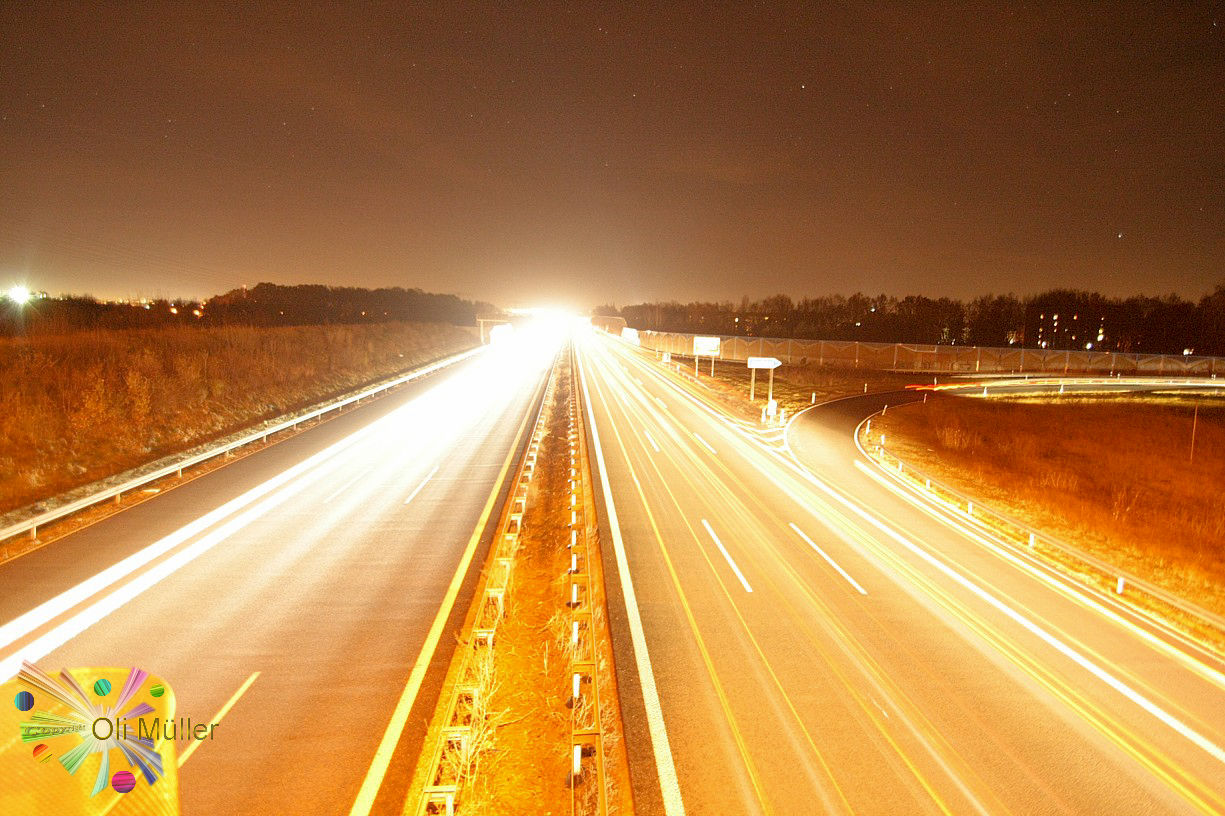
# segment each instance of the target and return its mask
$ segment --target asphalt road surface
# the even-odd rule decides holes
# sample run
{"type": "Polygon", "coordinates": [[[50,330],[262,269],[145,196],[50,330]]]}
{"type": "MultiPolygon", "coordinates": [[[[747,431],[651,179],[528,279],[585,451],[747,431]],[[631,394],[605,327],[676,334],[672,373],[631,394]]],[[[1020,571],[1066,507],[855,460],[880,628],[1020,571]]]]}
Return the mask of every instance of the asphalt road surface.
{"type": "MultiPolygon", "coordinates": [[[[349,813],[364,789],[365,809],[399,814],[409,775],[487,545],[481,529],[497,508],[499,478],[525,440],[555,349],[511,344],[437,373],[113,516],[0,568],[0,661],[8,678],[25,658],[56,675],[61,667],[140,666],[166,679],[175,691],[179,715],[210,723],[229,705],[211,741],[202,741],[183,762],[186,743],[178,743],[183,814],[349,813]],[[448,592],[459,594],[435,652],[425,655],[419,693],[408,700],[406,689],[448,592]],[[393,755],[384,737],[396,712],[409,727],[393,755]],[[373,760],[383,745],[385,768],[373,760]]],[[[0,734],[0,753],[15,749],[16,729],[0,734]]],[[[0,814],[16,816],[4,789],[0,788],[0,814]]],[[[96,762],[79,773],[95,774],[96,762]]]]}
{"type": "Polygon", "coordinates": [[[801,414],[785,434],[722,418],[703,397],[703,389],[666,372],[651,356],[594,333],[580,344],[581,372],[597,443],[592,449],[605,499],[603,531],[618,675],[638,813],[758,814],[867,813],[1225,813],[1225,673],[1222,657],[1188,641],[1108,595],[1078,589],[1023,551],[998,547],[967,526],[899,491],[855,446],[853,428],[885,402],[915,398],[913,394],[870,395],[827,404],[801,414]]]}

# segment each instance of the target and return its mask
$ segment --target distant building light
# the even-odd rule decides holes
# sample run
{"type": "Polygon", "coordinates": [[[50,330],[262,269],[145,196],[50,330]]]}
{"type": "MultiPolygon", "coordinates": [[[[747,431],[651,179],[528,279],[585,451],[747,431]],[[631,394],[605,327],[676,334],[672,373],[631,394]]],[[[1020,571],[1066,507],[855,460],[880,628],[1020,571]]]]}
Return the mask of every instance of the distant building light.
{"type": "Polygon", "coordinates": [[[1091,350],[1093,347],[1093,343],[1088,341],[1085,345],[1086,350],[1091,350]]]}
{"type": "Polygon", "coordinates": [[[1194,350],[1193,348],[1185,348],[1183,351],[1183,355],[1186,356],[1193,354],[1194,350]]]}
{"type": "Polygon", "coordinates": [[[197,318],[202,317],[202,313],[200,309],[194,309],[192,313],[193,313],[193,315],[197,317],[197,318]]]}
{"type": "Polygon", "coordinates": [[[178,313],[178,308],[174,306],[171,306],[169,310],[171,314],[173,314],[177,315],[178,313]]]}

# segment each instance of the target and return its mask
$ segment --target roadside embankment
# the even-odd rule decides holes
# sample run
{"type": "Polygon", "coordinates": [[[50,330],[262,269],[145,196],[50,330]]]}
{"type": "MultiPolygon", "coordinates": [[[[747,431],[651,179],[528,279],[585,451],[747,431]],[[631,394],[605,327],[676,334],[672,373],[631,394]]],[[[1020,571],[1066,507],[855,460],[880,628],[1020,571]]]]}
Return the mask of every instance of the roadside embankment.
{"type": "Polygon", "coordinates": [[[892,409],[872,421],[872,442],[885,433],[890,453],[956,490],[1216,612],[1225,613],[1225,464],[1225,402],[1207,397],[1155,395],[1100,399],[1062,398],[1017,400],[943,397],[892,409]]]}
{"type": "Polygon", "coordinates": [[[476,345],[475,335],[459,327],[432,324],[382,323],[370,325],[329,325],[264,328],[234,327],[91,331],[0,340],[0,508],[1,514],[225,435],[407,369],[476,345]]]}

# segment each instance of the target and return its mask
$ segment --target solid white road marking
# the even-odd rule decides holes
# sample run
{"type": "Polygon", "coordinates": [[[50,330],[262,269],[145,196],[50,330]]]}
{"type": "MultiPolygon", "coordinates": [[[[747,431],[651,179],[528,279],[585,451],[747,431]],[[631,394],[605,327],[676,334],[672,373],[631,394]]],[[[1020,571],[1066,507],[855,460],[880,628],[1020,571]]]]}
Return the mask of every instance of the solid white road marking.
{"type": "Polygon", "coordinates": [[[866,590],[847,573],[808,536],[793,523],[789,526],[805,541],[828,563],[845,579],[857,589],[862,594],[867,595],[866,590]]]}
{"type": "Polygon", "coordinates": [[[706,519],[702,519],[702,523],[705,528],[732,569],[746,591],[751,593],[752,589],[742,573],[718,537],[714,532],[706,519]]]}
{"type": "Polygon", "coordinates": [[[700,443],[713,455],[718,455],[714,448],[710,445],[698,434],[694,431],[693,435],[697,440],[700,443]]]}
{"type": "Polygon", "coordinates": [[[648,430],[643,430],[649,442],[656,453],[661,453],[661,450],[648,430]]]}
{"type": "Polygon", "coordinates": [[[589,420],[591,448],[595,453],[626,610],[643,697],[654,756],[658,773],[665,812],[669,816],[682,816],[685,812],[654,675],[622,537],[618,521],[586,379],[585,365],[580,354],[579,359],[580,382],[589,420]]]}

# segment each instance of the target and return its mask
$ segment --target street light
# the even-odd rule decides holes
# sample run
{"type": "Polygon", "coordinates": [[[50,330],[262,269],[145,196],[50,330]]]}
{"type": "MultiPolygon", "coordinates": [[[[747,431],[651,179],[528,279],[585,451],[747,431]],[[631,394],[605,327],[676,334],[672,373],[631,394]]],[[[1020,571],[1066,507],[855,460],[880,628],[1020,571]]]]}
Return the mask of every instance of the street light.
{"type": "Polygon", "coordinates": [[[19,305],[27,304],[31,298],[31,293],[26,287],[18,285],[13,287],[8,290],[7,294],[10,300],[19,305]]]}

